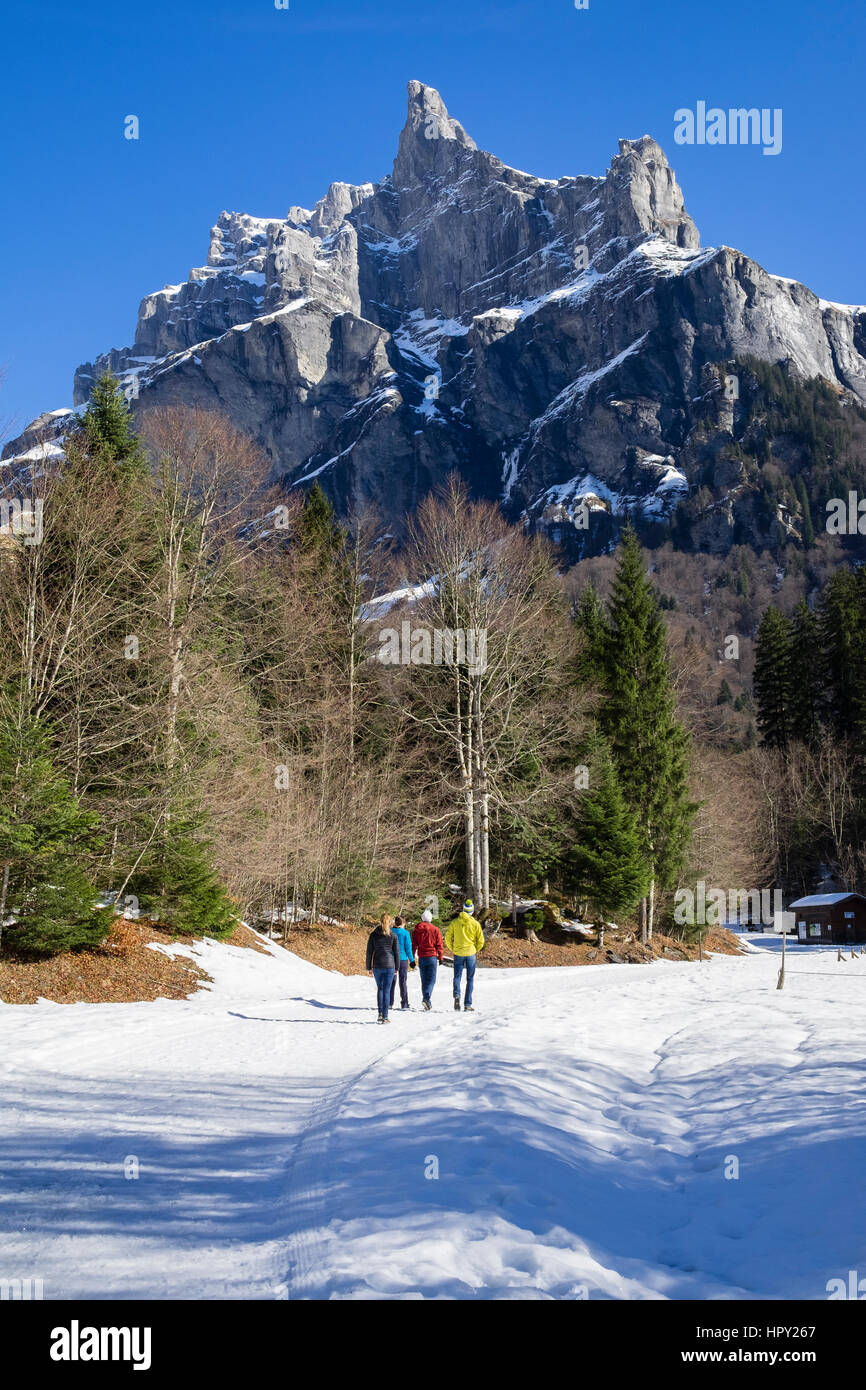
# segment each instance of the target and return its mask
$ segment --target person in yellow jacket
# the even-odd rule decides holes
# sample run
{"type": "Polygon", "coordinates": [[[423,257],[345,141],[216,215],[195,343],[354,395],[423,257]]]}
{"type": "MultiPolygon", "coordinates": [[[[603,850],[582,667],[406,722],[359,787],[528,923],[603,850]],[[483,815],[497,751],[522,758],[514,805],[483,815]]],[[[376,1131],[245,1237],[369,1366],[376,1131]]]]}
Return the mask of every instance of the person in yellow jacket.
{"type": "Polygon", "coordinates": [[[474,1011],[472,1002],[477,953],[484,949],[485,941],[481,925],[473,916],[474,904],[470,899],[463,904],[463,910],[448,925],[445,937],[446,947],[451,950],[453,957],[454,979],[453,986],[455,1011],[461,1011],[460,987],[464,968],[466,973],[466,985],[463,1011],[474,1011]]]}

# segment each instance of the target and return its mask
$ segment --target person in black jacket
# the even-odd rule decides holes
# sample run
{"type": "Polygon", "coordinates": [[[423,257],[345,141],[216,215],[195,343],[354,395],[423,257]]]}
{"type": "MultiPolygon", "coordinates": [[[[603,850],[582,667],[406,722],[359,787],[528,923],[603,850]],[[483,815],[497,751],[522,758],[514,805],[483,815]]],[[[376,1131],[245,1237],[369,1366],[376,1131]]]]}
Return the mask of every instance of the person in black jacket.
{"type": "Polygon", "coordinates": [[[391,929],[393,919],[386,914],[382,917],[381,923],[369,934],[366,955],[366,966],[368,974],[375,978],[377,987],[378,1011],[378,1023],[386,1023],[390,1021],[388,1016],[392,986],[400,961],[400,949],[398,939],[391,929]]]}

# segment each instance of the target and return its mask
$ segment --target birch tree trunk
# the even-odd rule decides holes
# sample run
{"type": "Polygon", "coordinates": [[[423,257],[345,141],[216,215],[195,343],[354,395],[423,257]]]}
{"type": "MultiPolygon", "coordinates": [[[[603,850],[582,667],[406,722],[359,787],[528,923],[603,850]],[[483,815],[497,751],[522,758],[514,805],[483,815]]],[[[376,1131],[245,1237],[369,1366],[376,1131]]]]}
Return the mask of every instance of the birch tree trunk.
{"type": "Polygon", "coordinates": [[[475,810],[473,752],[473,728],[470,708],[464,710],[463,695],[463,682],[459,669],[456,674],[458,751],[463,786],[464,808],[464,836],[467,891],[470,895],[474,892],[475,840],[476,817],[475,810]]]}
{"type": "Polygon", "coordinates": [[[7,862],[4,866],[2,881],[2,887],[0,887],[0,945],[2,945],[2,938],[5,919],[7,897],[10,874],[10,864],[7,862]]]}
{"type": "Polygon", "coordinates": [[[483,794],[481,811],[482,819],[482,862],[481,866],[482,882],[482,906],[486,909],[490,907],[490,869],[489,846],[489,798],[486,789],[483,794]]]}
{"type": "Polygon", "coordinates": [[[430,666],[452,666],[449,683],[434,671],[412,673],[412,699],[404,705],[409,719],[426,729],[442,748],[441,769],[433,774],[441,790],[443,807],[437,822],[462,837],[468,886],[482,909],[490,906],[491,882],[502,869],[491,846],[491,812],[542,820],[542,809],[564,795],[555,770],[571,715],[579,699],[565,675],[572,630],[559,604],[548,552],[532,538],[508,526],[495,504],[472,502],[463,483],[452,476],[441,490],[422,501],[409,527],[406,561],[415,580],[426,582],[413,594],[411,612],[415,631],[423,625],[439,642],[439,650],[461,651],[463,656],[435,657],[430,666]]]}

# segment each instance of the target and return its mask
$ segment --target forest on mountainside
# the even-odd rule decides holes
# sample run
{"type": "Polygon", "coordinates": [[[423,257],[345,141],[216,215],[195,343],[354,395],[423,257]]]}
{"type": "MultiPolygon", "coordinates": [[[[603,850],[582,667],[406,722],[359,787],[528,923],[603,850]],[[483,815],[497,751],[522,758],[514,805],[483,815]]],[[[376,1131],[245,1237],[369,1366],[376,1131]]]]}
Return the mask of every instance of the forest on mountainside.
{"type": "MultiPolygon", "coordinates": [[[[823,770],[830,738],[840,758],[857,734],[841,705],[781,740],[771,730],[765,672],[778,662],[754,636],[770,602],[786,624],[805,623],[802,595],[822,587],[862,624],[863,586],[846,567],[833,578],[833,538],[820,537],[783,575],[774,559],[740,545],[724,557],[687,555],[667,545],[646,553],[630,528],[616,552],[564,570],[549,542],[505,521],[495,503],[473,500],[456,476],[420,504],[398,552],[373,511],[338,521],[323,493],[267,493],[265,459],[223,416],[184,408],[159,408],[134,424],[118,384],[106,375],[57,459],[32,473],[22,506],[39,515],[39,539],[8,526],[0,539],[0,927],[4,952],[41,954],[98,943],[116,911],[139,913],[173,930],[220,936],[243,920],[287,924],[300,915],[358,921],[384,909],[410,911],[431,900],[446,906],[454,883],[473,896],[484,917],[502,915],[513,892],[549,894],[590,918],[632,920],[645,938],[670,923],[675,891],[701,878],[727,889],[802,885],[825,861],[854,883],[861,880],[861,781],[851,775],[841,830],[818,769],[806,795],[791,787],[791,767],[803,767],[798,738],[823,770]]],[[[790,691],[806,657],[785,627],[790,691]]]]}

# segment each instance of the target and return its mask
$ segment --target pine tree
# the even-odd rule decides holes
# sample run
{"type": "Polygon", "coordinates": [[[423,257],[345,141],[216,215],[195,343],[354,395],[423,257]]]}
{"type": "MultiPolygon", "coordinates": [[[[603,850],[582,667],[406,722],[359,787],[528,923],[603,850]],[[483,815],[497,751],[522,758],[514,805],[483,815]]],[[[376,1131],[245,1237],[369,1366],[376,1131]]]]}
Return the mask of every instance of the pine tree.
{"type": "Polygon", "coordinates": [[[791,667],[792,635],[790,621],[772,605],[766,611],[759,627],[756,643],[754,682],[754,693],[757,710],[757,724],[761,734],[761,741],[766,747],[785,748],[792,734],[791,689],[791,667]]]}
{"type": "Polygon", "coordinates": [[[791,623],[789,701],[791,736],[813,745],[819,733],[822,696],[822,685],[820,626],[817,618],[805,601],[801,601],[795,610],[791,623]]]}
{"type": "Polygon", "coordinates": [[[195,816],[180,811],[154,838],[152,848],[129,880],[129,893],[136,898],[143,914],[173,931],[217,938],[227,935],[237,926],[238,916],[220,882],[209,857],[208,848],[198,837],[199,828],[195,816]]]}
{"type": "Polygon", "coordinates": [[[605,653],[604,702],[600,711],[600,730],[607,738],[626,803],[635,814],[642,839],[642,850],[650,869],[648,893],[641,910],[642,938],[647,941],[652,935],[656,886],[671,887],[685,859],[696,807],[688,795],[688,737],[676,717],[675,700],[666,649],[666,633],[653,586],[648,580],[642,549],[630,524],[625,530],[609,607],[605,653]]]}
{"type": "Polygon", "coordinates": [[[606,647],[605,648],[606,632],[604,608],[595,586],[590,581],[582,591],[575,614],[575,624],[581,640],[577,661],[578,676],[585,684],[594,685],[603,679],[606,647]]]}
{"type": "Polygon", "coordinates": [[[19,729],[7,722],[0,726],[0,943],[3,949],[27,954],[46,955],[81,947],[98,945],[105,935],[113,914],[96,908],[97,894],[88,873],[91,856],[100,845],[96,815],[82,810],[67,783],[53,765],[45,731],[34,721],[19,729]]]}
{"type": "Polygon", "coordinates": [[[576,839],[566,859],[566,879],[568,888],[579,897],[588,899],[595,907],[600,929],[608,916],[633,909],[649,889],[650,869],[642,850],[641,837],[634,816],[627,807],[607,744],[601,737],[595,736],[588,748],[589,788],[581,794],[577,814],[576,839]]]}
{"type": "Polygon", "coordinates": [[[802,513],[802,536],[803,544],[806,549],[813,548],[815,541],[815,536],[809,500],[802,474],[798,474],[795,480],[795,489],[802,513]]]}
{"type": "Polygon", "coordinates": [[[86,442],[93,451],[102,455],[115,467],[120,475],[131,479],[146,474],[147,466],[141,444],[133,428],[131,412],[118,381],[110,372],[105,372],[96,383],[90,400],[81,420],[81,431],[86,442]]]}
{"type": "Polygon", "coordinates": [[[824,682],[827,692],[828,717],[836,735],[860,740],[866,732],[866,575],[862,569],[855,571],[845,568],[836,572],[824,590],[819,607],[824,682]]]}
{"type": "Polygon", "coordinates": [[[333,507],[317,481],[304,499],[304,504],[297,531],[297,542],[304,553],[319,552],[325,560],[333,562],[339,554],[345,534],[335,521],[333,507]]]}

